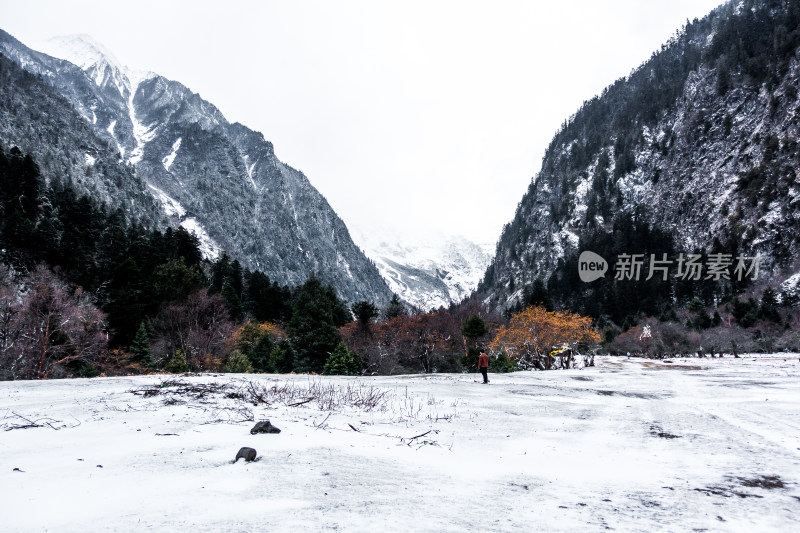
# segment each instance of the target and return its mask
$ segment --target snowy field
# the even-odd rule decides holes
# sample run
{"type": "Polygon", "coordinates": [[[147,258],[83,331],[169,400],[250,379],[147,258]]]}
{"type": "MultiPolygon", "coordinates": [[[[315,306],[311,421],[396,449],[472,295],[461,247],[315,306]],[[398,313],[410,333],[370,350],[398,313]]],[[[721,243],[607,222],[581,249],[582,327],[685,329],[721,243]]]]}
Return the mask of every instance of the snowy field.
{"type": "Polygon", "coordinates": [[[599,357],[597,367],[575,370],[492,375],[489,386],[475,382],[476,375],[452,374],[364,378],[257,375],[156,376],[0,383],[0,530],[72,532],[103,531],[581,531],[704,531],[779,532],[800,531],[800,365],[796,354],[729,359],[675,359],[671,362],[599,357]],[[252,419],[269,419],[282,433],[251,435],[252,419]],[[257,449],[257,461],[232,461],[242,445],[257,449]]]}

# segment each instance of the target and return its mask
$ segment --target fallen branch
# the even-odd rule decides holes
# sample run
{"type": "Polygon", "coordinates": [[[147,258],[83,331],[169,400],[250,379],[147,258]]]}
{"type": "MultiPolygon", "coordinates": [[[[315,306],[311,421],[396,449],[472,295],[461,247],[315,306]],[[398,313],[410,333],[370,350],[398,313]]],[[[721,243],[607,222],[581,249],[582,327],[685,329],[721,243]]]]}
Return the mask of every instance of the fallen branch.
{"type": "Polygon", "coordinates": [[[328,414],[323,421],[319,424],[312,422],[312,425],[317,429],[326,429],[325,423],[330,417],[332,413],[329,412],[328,414]]]}
{"type": "MultiPolygon", "coordinates": [[[[422,437],[429,435],[431,433],[438,434],[440,430],[433,429],[420,434],[413,437],[407,438],[400,438],[401,443],[406,445],[410,447],[412,444],[416,444],[415,440],[422,437]]],[[[420,443],[418,449],[427,444],[434,445],[438,446],[438,442],[425,440],[420,443]]]]}
{"type": "Polygon", "coordinates": [[[425,436],[434,431],[438,434],[438,430],[430,430],[422,434],[412,437],[409,439],[407,440],[412,440],[425,436]]]}
{"type": "Polygon", "coordinates": [[[306,400],[290,404],[288,404],[288,407],[296,407],[310,402],[314,400],[314,397],[306,399],[306,400]]]}
{"type": "MultiPolygon", "coordinates": [[[[12,419],[17,418],[25,423],[7,422],[1,426],[5,431],[9,431],[17,429],[23,429],[47,427],[57,431],[61,429],[78,427],[82,423],[73,416],[77,423],[71,426],[63,423],[62,421],[47,417],[43,417],[38,419],[32,420],[16,412],[12,412],[12,419]]],[[[8,417],[4,417],[5,421],[8,417]]]]}

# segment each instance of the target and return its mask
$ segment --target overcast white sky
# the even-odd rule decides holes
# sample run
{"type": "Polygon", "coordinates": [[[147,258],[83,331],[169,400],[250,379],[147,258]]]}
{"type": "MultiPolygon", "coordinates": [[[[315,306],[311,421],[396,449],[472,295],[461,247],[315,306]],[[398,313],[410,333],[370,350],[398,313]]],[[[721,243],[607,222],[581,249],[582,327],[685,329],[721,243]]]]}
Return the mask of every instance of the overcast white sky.
{"type": "Polygon", "coordinates": [[[429,228],[462,235],[480,242],[495,242],[540,165],[544,151],[559,126],[588,99],[650,57],[686,20],[704,16],[722,0],[424,1],[165,1],[82,1],[0,0],[1,27],[28,45],[55,35],[89,33],[131,68],[150,70],[181,82],[220,108],[227,118],[264,133],[281,160],[305,173],[349,226],[367,231],[372,224],[397,228],[429,228]]]}

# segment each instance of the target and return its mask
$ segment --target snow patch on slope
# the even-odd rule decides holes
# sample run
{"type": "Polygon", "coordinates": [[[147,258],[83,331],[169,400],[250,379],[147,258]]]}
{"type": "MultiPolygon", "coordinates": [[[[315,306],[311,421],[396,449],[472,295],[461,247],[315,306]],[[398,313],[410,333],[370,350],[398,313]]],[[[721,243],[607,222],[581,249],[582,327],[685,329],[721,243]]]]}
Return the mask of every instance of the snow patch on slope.
{"type": "Polygon", "coordinates": [[[172,198],[160,189],[148,183],[148,187],[152,190],[154,197],[160,201],[166,215],[170,217],[177,217],[182,218],[186,213],[185,209],[181,205],[181,204],[172,198]]]}
{"type": "Polygon", "coordinates": [[[780,286],[781,292],[786,294],[790,296],[796,296],[800,295],[800,272],[798,272],[793,275],[784,281],[780,286]]]}
{"type": "Polygon", "coordinates": [[[197,237],[199,241],[199,248],[204,258],[211,260],[214,260],[218,259],[223,249],[211,238],[203,227],[195,218],[191,217],[181,222],[181,227],[182,227],[197,237]]]}
{"type": "Polygon", "coordinates": [[[169,171],[171,166],[173,163],[176,157],[181,144],[182,138],[178,138],[172,146],[172,150],[170,154],[163,158],[162,163],[166,170],[169,171]]]}
{"type": "Polygon", "coordinates": [[[133,126],[133,132],[136,143],[136,147],[133,149],[129,158],[129,162],[135,165],[140,162],[143,156],[145,145],[155,137],[156,133],[155,129],[138,121],[136,117],[136,113],[134,103],[135,88],[132,87],[131,93],[127,103],[130,119],[133,126]]]}
{"type": "Polygon", "coordinates": [[[254,181],[253,174],[256,163],[249,164],[249,156],[243,153],[241,156],[244,164],[246,173],[249,180],[254,190],[258,191],[258,187],[254,181]]]}

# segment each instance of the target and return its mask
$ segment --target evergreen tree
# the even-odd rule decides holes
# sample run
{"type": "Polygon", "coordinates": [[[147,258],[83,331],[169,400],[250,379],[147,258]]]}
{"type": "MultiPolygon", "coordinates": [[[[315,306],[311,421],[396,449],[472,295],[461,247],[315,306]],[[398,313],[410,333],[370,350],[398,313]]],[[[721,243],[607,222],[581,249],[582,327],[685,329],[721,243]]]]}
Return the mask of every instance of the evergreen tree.
{"type": "Polygon", "coordinates": [[[699,297],[695,296],[688,305],[688,310],[696,313],[704,310],[705,306],[703,302],[699,297]]]}
{"type": "Polygon", "coordinates": [[[319,372],[323,370],[324,363],[340,341],[334,320],[334,311],[329,292],[316,277],[312,276],[300,287],[293,307],[292,318],[288,326],[288,332],[292,339],[292,344],[297,358],[296,362],[298,370],[319,372]]]}
{"type": "Polygon", "coordinates": [[[178,259],[182,258],[188,267],[199,266],[202,260],[202,255],[200,251],[198,238],[183,227],[178,227],[173,233],[169,250],[172,252],[171,259],[178,259]]]}
{"type": "Polygon", "coordinates": [[[151,352],[150,347],[150,336],[144,322],[141,322],[130,349],[131,351],[132,360],[148,367],[152,366],[151,352]]]}
{"type": "Polygon", "coordinates": [[[389,320],[401,316],[405,316],[407,313],[405,307],[397,294],[393,294],[392,298],[388,306],[384,311],[384,316],[386,320],[389,320]]]}
{"type": "Polygon", "coordinates": [[[543,281],[539,277],[534,281],[532,289],[527,298],[527,305],[540,305],[545,307],[549,311],[553,311],[553,303],[543,281]]]}
{"type": "Polygon", "coordinates": [[[351,310],[355,316],[361,330],[364,335],[368,335],[369,331],[370,322],[375,318],[379,316],[379,312],[376,306],[372,302],[366,301],[359,301],[352,305],[351,310]]]}
{"type": "Polygon", "coordinates": [[[228,309],[232,320],[239,323],[244,318],[243,307],[231,278],[227,278],[223,285],[221,293],[228,309]]]}
{"type": "Polygon", "coordinates": [[[476,314],[473,314],[462,323],[461,329],[462,335],[473,342],[487,334],[488,330],[486,323],[483,318],[476,314]]]}
{"type": "Polygon", "coordinates": [[[130,257],[126,257],[123,261],[114,267],[108,282],[108,299],[102,309],[108,314],[108,320],[111,346],[127,346],[132,342],[144,318],[144,304],[142,300],[143,292],[142,287],[143,281],[141,272],[134,260],[130,257]]]}
{"type": "Polygon", "coordinates": [[[226,280],[230,275],[231,268],[230,267],[230,259],[227,253],[223,252],[221,256],[213,263],[210,282],[209,293],[213,294],[222,292],[223,286],[226,280]]]}
{"type": "Polygon", "coordinates": [[[337,295],[335,290],[332,285],[327,285],[324,289],[324,295],[330,305],[334,327],[341,327],[353,320],[353,316],[350,310],[344,301],[340,300],[337,295]]]}
{"type": "Polygon", "coordinates": [[[762,296],[761,305],[759,311],[759,316],[766,320],[778,323],[781,321],[781,317],[778,311],[778,302],[776,292],[770,287],[766,287],[762,296]]]}
{"type": "Polygon", "coordinates": [[[268,276],[260,271],[250,272],[246,271],[244,275],[243,306],[244,311],[259,321],[274,321],[278,320],[286,322],[291,318],[291,291],[285,287],[281,287],[275,282],[271,282],[268,276]]]}
{"type": "Polygon", "coordinates": [[[253,366],[247,356],[238,350],[234,350],[229,357],[225,364],[224,368],[225,372],[232,373],[253,373],[253,366]]]}
{"type": "Polygon", "coordinates": [[[289,373],[294,369],[296,360],[294,351],[290,343],[286,341],[282,341],[276,346],[274,346],[270,354],[270,359],[273,363],[278,373],[289,373]]]}
{"type": "Polygon", "coordinates": [[[238,260],[234,260],[231,264],[229,277],[230,283],[237,297],[240,301],[243,297],[243,273],[241,265],[238,260]]]}
{"type": "Polygon", "coordinates": [[[175,374],[188,372],[190,369],[185,356],[183,350],[177,349],[173,356],[169,360],[165,368],[165,370],[171,373],[175,374]]]}
{"type": "Polygon", "coordinates": [[[339,343],[324,365],[323,373],[326,375],[356,375],[360,370],[360,364],[353,355],[348,351],[347,346],[343,343],[339,343]]]}
{"type": "Polygon", "coordinates": [[[269,373],[273,373],[277,371],[275,362],[272,357],[275,345],[269,333],[264,333],[253,346],[248,355],[254,369],[259,372],[269,373]]]}
{"type": "Polygon", "coordinates": [[[154,274],[154,287],[157,298],[163,302],[183,300],[190,294],[201,288],[205,285],[205,280],[203,275],[197,266],[189,266],[182,256],[180,259],[171,261],[156,268],[154,274]]]}

